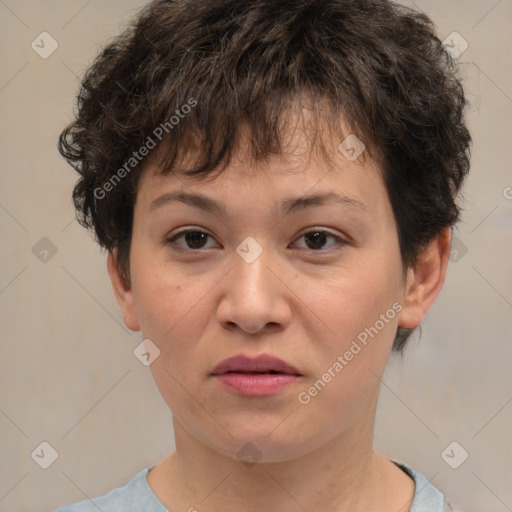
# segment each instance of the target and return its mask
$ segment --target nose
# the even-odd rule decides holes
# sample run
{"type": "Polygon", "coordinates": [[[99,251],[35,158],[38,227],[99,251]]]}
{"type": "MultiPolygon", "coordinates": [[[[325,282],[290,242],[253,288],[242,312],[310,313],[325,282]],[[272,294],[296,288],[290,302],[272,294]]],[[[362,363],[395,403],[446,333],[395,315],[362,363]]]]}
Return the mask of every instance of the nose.
{"type": "Polygon", "coordinates": [[[223,281],[222,298],[217,311],[218,320],[224,329],[231,330],[237,329],[252,335],[265,333],[282,329],[289,324],[291,317],[290,301],[287,293],[288,289],[285,284],[285,276],[280,275],[279,268],[269,249],[265,249],[261,255],[254,261],[249,263],[235,253],[233,260],[233,268],[223,281]]]}

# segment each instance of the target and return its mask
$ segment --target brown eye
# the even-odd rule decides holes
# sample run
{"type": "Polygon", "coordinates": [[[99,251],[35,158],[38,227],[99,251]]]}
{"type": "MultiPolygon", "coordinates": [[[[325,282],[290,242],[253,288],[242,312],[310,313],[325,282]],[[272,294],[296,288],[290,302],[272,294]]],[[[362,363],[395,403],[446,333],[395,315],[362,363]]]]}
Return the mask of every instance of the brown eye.
{"type": "Polygon", "coordinates": [[[174,245],[181,249],[185,249],[196,250],[207,248],[206,245],[209,238],[213,238],[210,235],[202,231],[196,230],[187,230],[179,233],[173,236],[167,240],[167,245],[174,245]],[[182,243],[178,243],[179,240],[182,243]]]}
{"type": "Polygon", "coordinates": [[[309,232],[302,235],[298,240],[304,239],[305,243],[301,248],[309,249],[317,252],[324,251],[336,246],[342,246],[346,243],[341,238],[333,234],[326,231],[318,230],[314,230],[309,232]],[[334,243],[329,244],[330,239],[334,241],[334,243]],[[325,247],[328,243],[329,245],[325,247]]]}

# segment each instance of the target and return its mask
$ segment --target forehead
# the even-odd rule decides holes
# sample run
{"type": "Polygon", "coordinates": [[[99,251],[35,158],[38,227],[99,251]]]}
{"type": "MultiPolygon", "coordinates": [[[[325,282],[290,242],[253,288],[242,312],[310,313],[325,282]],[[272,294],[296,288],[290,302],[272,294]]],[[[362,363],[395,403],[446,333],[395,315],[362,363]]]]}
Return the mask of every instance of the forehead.
{"type": "MultiPolygon", "coordinates": [[[[309,153],[305,139],[297,139],[287,147],[286,152],[255,162],[247,153],[239,149],[222,173],[199,178],[186,177],[183,172],[163,173],[159,165],[147,166],[139,184],[136,208],[141,212],[149,214],[162,207],[184,205],[215,214],[218,218],[251,217],[259,215],[262,220],[268,216],[302,212],[311,206],[335,205],[352,216],[375,219],[389,211],[387,195],[378,165],[367,154],[351,161],[337,146],[332,147],[328,159],[319,153],[309,153]]],[[[181,167],[186,169],[196,156],[191,154],[181,167]]]]}
{"type": "Polygon", "coordinates": [[[207,135],[192,117],[180,123],[180,132],[164,137],[150,156],[150,166],[163,173],[178,174],[186,169],[203,168],[213,175],[219,166],[226,164],[231,168],[242,167],[248,171],[254,168],[260,175],[266,161],[272,158],[274,169],[279,158],[286,160],[287,172],[300,171],[309,160],[315,159],[317,168],[320,160],[331,165],[335,159],[337,167],[345,162],[340,157],[344,152],[345,160],[360,162],[369,158],[381,161],[381,155],[371,133],[363,135],[349,125],[341,108],[325,98],[311,93],[294,93],[285,99],[286,107],[278,108],[271,104],[256,114],[241,114],[229,129],[223,129],[222,119],[214,112],[205,112],[208,123],[217,128],[216,133],[207,135]]]}
{"type": "Polygon", "coordinates": [[[172,163],[168,163],[165,143],[158,147],[145,166],[138,184],[139,192],[150,189],[154,192],[172,183],[185,188],[202,189],[224,187],[232,189],[254,186],[255,182],[265,182],[269,188],[269,195],[280,186],[307,189],[320,182],[334,186],[349,181],[362,187],[368,187],[377,179],[382,177],[382,171],[379,164],[370,153],[370,149],[365,142],[352,133],[342,119],[338,119],[339,128],[327,122],[327,118],[312,113],[310,109],[304,107],[298,112],[292,113],[283,119],[276,147],[264,154],[258,154],[254,135],[247,123],[241,123],[232,144],[234,148],[226,161],[216,167],[209,165],[209,172],[201,176],[186,175],[187,170],[195,169],[206,160],[198,136],[190,135],[180,151],[173,155],[172,163]]]}

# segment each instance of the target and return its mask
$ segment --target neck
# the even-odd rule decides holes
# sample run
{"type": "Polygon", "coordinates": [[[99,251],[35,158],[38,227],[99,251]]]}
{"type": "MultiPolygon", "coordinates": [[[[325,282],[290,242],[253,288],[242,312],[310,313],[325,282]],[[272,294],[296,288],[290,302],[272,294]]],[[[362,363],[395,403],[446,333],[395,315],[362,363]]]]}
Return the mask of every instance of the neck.
{"type": "Polygon", "coordinates": [[[395,505],[403,512],[408,509],[403,506],[411,500],[414,492],[414,484],[402,471],[389,461],[372,450],[373,421],[366,422],[366,427],[360,425],[303,456],[287,461],[249,465],[220,453],[206,446],[190,435],[179,422],[175,421],[176,452],[148,474],[148,482],[159,498],[169,510],[197,510],[203,512],[259,511],[306,510],[310,512],[329,510],[359,512],[392,510],[395,505]]]}

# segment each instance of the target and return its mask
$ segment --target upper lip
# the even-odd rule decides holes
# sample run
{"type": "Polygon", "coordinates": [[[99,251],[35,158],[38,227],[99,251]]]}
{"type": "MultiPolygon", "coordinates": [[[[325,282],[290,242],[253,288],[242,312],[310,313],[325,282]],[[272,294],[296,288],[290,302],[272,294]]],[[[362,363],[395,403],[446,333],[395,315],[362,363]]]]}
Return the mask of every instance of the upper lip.
{"type": "Polygon", "coordinates": [[[253,358],[243,355],[238,355],[224,360],[214,367],[211,375],[217,375],[224,374],[229,372],[246,373],[252,372],[267,373],[271,372],[294,375],[300,375],[299,370],[282,360],[273,356],[267,355],[263,355],[253,358]]]}

